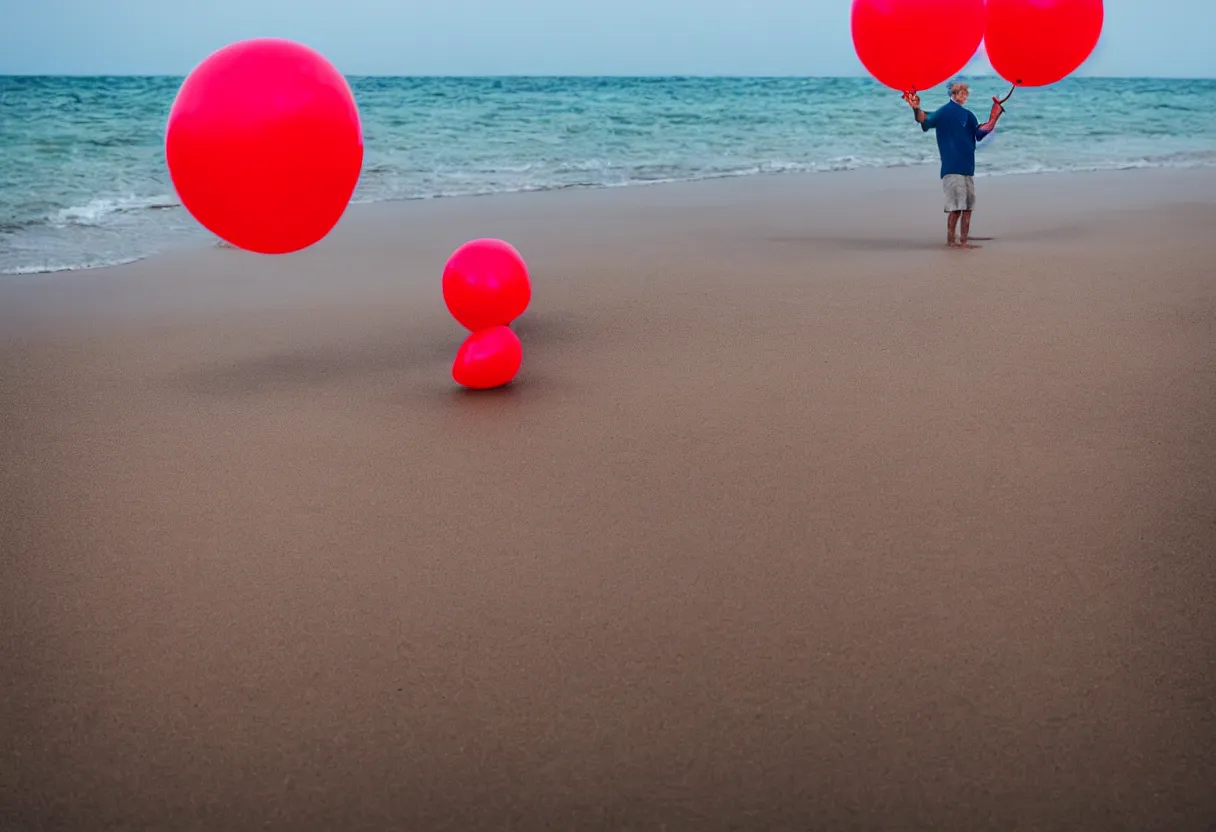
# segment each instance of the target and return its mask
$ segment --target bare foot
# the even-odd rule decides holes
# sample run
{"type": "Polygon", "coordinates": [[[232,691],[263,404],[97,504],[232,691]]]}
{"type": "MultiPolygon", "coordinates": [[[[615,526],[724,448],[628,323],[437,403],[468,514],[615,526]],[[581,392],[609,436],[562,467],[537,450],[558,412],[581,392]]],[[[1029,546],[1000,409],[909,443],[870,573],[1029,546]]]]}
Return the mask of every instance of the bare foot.
{"type": "Polygon", "coordinates": [[[958,245],[959,248],[966,249],[978,249],[983,247],[978,245],[968,242],[963,242],[958,245]]]}

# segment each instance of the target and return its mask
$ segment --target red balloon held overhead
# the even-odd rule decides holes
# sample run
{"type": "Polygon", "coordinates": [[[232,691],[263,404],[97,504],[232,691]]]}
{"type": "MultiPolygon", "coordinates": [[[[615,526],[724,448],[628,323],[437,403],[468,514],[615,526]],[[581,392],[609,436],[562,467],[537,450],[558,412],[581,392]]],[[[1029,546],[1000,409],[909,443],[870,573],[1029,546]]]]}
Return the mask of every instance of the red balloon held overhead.
{"type": "Polygon", "coordinates": [[[902,92],[927,90],[946,81],[963,69],[976,53],[984,34],[985,20],[985,0],[853,0],[851,19],[852,39],[859,59],[871,75],[882,84],[902,92]]]}
{"type": "Polygon", "coordinates": [[[469,335],[459,349],[454,362],[452,372],[453,379],[462,386],[473,389],[489,389],[502,386],[512,381],[518,372],[522,363],[522,346],[517,336],[507,326],[496,326],[476,331],[469,335]]]}
{"type": "Polygon", "coordinates": [[[460,324],[473,331],[489,327],[509,324],[526,310],[531,298],[531,285],[526,263],[518,251],[508,243],[499,239],[483,238],[466,242],[453,253],[445,265],[442,280],[442,291],[447,308],[460,324]]]}
{"type": "Polygon", "coordinates": [[[185,208],[204,227],[236,247],[264,254],[282,254],[305,248],[325,237],[345,212],[358,180],[363,160],[363,138],[357,106],[347,81],[324,57],[304,45],[281,39],[254,39],[231,44],[210,55],[189,74],[176,96],[168,120],[165,150],[170,177],[185,208]]]}
{"type": "Polygon", "coordinates": [[[1102,0],[988,0],[988,21],[985,36],[986,53],[995,72],[1012,84],[1020,86],[1042,86],[1060,81],[1078,68],[1092,53],[1101,35],[1104,13],[1102,0]]]}

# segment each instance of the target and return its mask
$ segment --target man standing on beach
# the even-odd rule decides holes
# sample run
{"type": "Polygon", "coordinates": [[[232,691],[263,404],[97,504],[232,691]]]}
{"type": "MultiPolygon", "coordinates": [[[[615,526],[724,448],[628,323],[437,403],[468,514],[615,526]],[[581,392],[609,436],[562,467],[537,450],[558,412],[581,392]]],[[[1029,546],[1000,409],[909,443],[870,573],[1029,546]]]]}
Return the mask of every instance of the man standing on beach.
{"type": "Polygon", "coordinates": [[[975,201],[974,179],[976,146],[994,129],[1003,107],[995,101],[988,122],[980,124],[976,116],[964,106],[969,96],[969,86],[965,83],[957,82],[950,85],[950,101],[929,115],[920,109],[920,97],[914,93],[905,97],[914,112],[915,118],[924,132],[934,129],[941,159],[941,176],[945,198],[944,210],[947,214],[947,246],[954,248],[979,248],[969,242],[970,220],[975,201]],[[956,228],[961,232],[956,240],[956,228]]]}

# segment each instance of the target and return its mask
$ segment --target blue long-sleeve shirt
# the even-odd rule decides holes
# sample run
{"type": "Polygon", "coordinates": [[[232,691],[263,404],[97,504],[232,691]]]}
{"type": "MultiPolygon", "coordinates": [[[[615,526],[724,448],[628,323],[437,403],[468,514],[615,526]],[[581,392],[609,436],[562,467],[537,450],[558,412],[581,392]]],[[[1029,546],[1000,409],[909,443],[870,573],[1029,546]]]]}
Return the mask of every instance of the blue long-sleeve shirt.
{"type": "Polygon", "coordinates": [[[926,132],[932,129],[936,131],[936,139],[941,159],[941,178],[953,174],[975,176],[975,154],[977,143],[985,138],[992,130],[991,122],[981,125],[974,113],[952,100],[927,116],[921,124],[922,131],[926,132]]]}

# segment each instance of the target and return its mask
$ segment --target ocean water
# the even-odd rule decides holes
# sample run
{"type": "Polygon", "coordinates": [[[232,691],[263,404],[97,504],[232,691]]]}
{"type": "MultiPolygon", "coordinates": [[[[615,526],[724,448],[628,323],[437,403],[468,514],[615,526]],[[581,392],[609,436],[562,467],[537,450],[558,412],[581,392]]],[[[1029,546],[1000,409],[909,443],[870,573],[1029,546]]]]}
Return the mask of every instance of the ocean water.
{"type": "MultiPolygon", "coordinates": [[[[350,79],[363,119],[366,153],[356,203],[576,187],[616,187],[715,177],[937,164],[934,140],[917,129],[900,97],[869,79],[563,78],[354,78],[350,79]]],[[[210,236],[180,207],[169,180],[163,153],[164,127],[181,77],[14,77],[0,77],[0,273],[25,273],[94,267],[139,259],[187,238],[210,236]]],[[[1049,171],[1216,165],[1216,80],[1069,79],[1050,87],[1016,91],[995,135],[980,146],[979,176],[1049,171]]],[[[992,95],[1008,91],[1002,81],[973,77],[971,108],[985,120],[992,95]]],[[[944,89],[921,94],[927,109],[946,101],[944,89]]]]}

